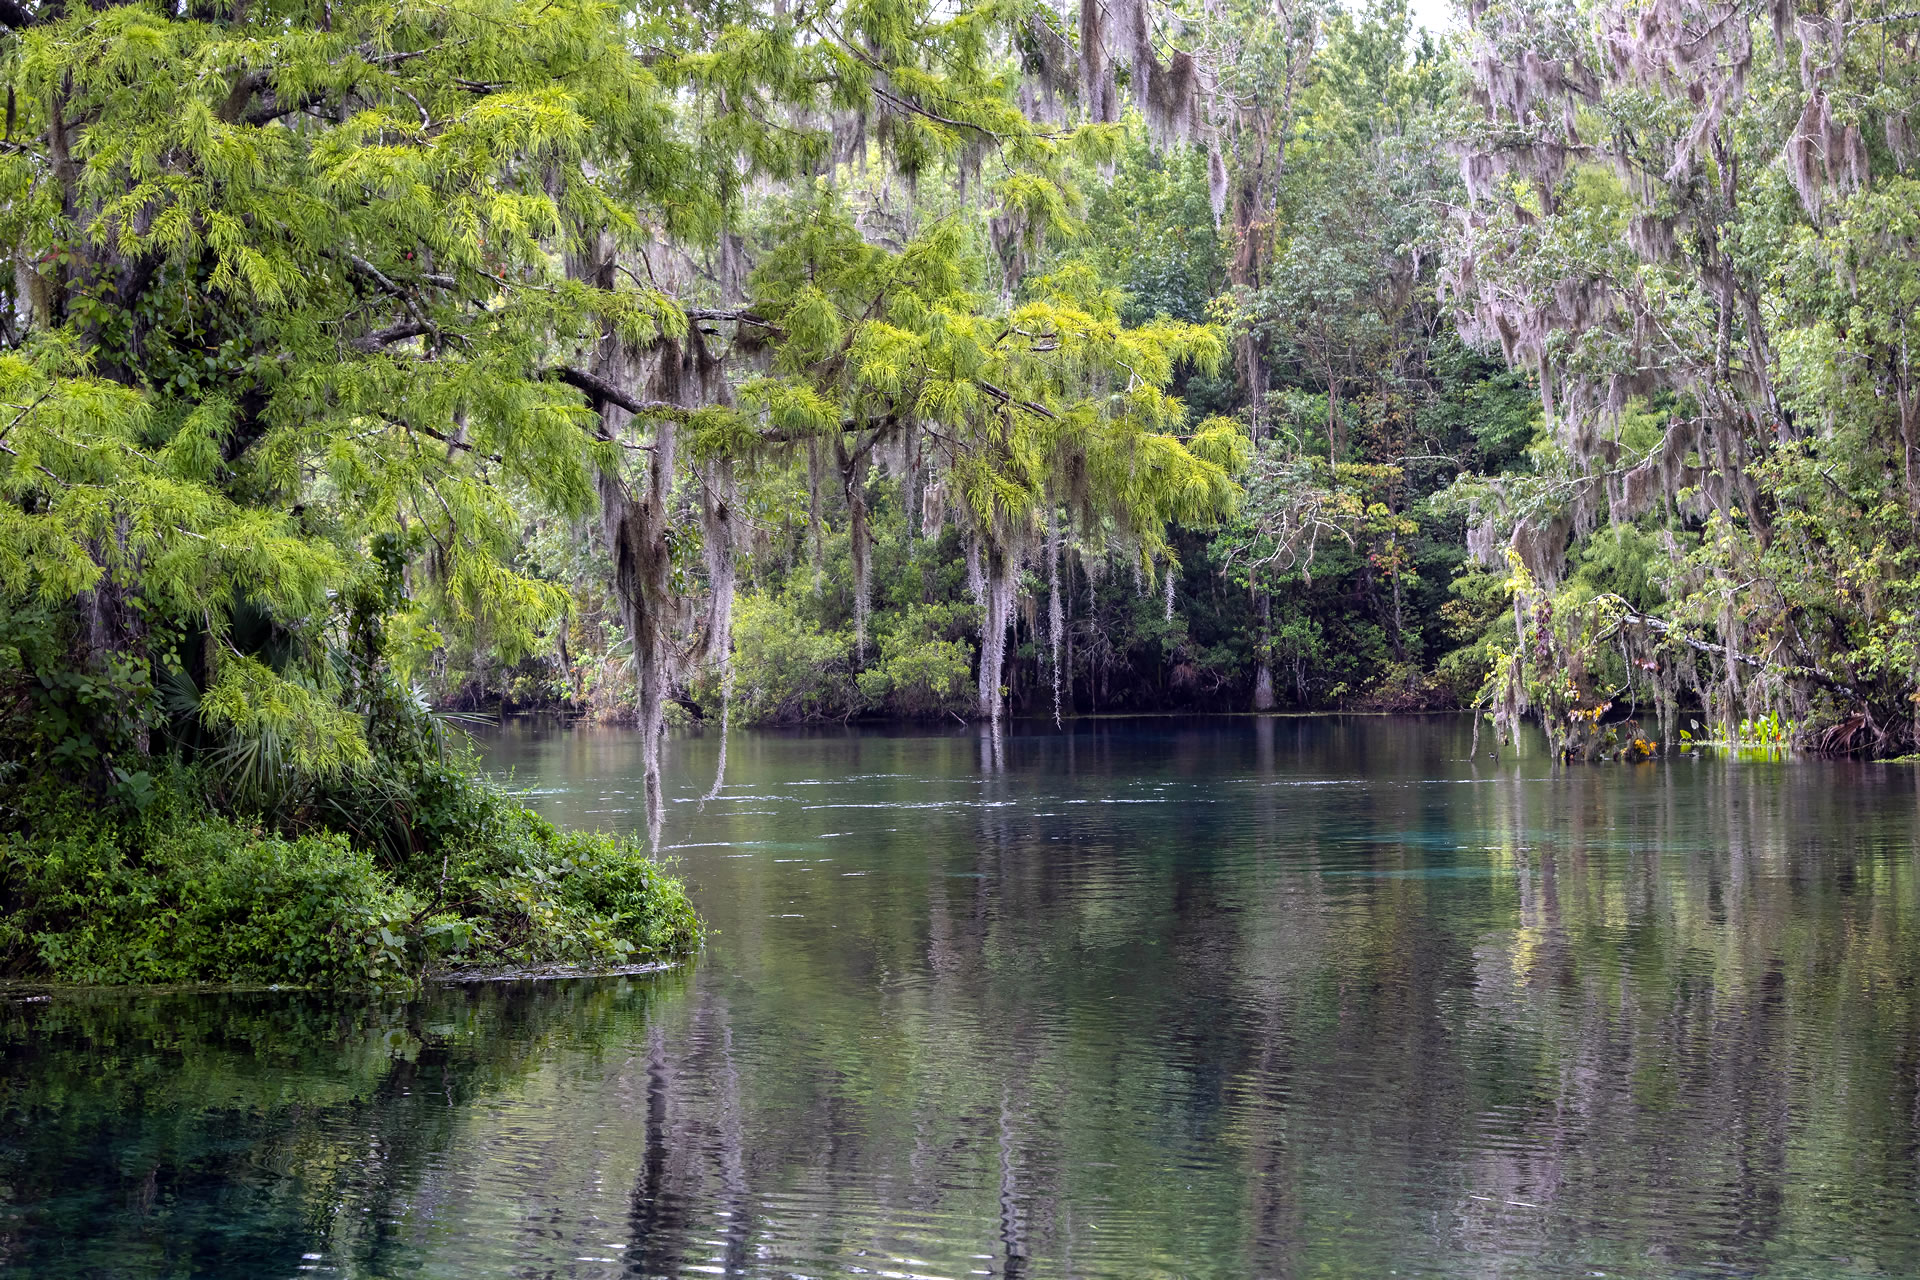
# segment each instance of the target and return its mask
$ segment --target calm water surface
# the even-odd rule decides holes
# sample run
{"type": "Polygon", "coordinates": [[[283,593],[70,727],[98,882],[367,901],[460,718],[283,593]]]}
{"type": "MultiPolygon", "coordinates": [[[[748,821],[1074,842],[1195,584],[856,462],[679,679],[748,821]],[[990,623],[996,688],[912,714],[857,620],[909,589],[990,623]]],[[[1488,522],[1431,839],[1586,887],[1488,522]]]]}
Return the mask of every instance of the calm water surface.
{"type": "MultiPolygon", "coordinates": [[[[1912,1276],[1920,1273],[1919,772],[1906,765],[1697,761],[1552,772],[1540,756],[1470,760],[1464,720],[1125,721],[1015,732],[992,770],[974,733],[734,735],[724,787],[710,802],[717,741],[689,736],[672,743],[665,836],[717,933],[697,963],[662,977],[475,986],[385,1005],[276,994],[0,1000],[0,1270],[23,1277],[1258,1276],[1912,1276]]],[[[639,748],[630,733],[519,727],[486,742],[487,760],[563,822],[640,829],[639,748]]]]}

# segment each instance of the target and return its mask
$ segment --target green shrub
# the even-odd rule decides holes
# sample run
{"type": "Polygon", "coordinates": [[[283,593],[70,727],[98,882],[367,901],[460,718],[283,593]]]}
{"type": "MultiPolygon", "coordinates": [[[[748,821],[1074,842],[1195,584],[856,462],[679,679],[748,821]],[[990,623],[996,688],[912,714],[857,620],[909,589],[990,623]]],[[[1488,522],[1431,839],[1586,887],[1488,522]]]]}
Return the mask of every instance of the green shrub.
{"type": "Polygon", "coordinates": [[[76,792],[59,793],[30,809],[31,826],[0,835],[0,962],[8,973],[94,983],[266,982],[334,985],[389,981],[409,976],[410,965],[405,928],[417,904],[341,836],[318,831],[292,840],[204,812],[187,790],[174,785],[137,817],[102,812],[76,792]]]}
{"type": "MultiPolygon", "coordinates": [[[[434,970],[473,965],[560,963],[606,965],[687,953],[699,942],[700,926],[682,885],[629,839],[560,831],[514,799],[445,765],[422,768],[411,793],[413,824],[400,845],[375,852],[340,829],[279,832],[214,813],[196,774],[179,769],[161,777],[154,799],[138,814],[100,805],[81,790],[50,785],[15,795],[0,836],[0,970],[11,976],[95,983],[279,983],[310,986],[405,985],[434,970]]],[[[327,813],[349,808],[337,793],[327,813]]],[[[387,802],[393,786],[373,790],[387,802]]]]}
{"type": "Polygon", "coordinates": [[[796,722],[826,719],[847,719],[865,710],[867,704],[853,674],[853,637],[849,631],[817,631],[787,599],[762,594],[744,595],[736,602],[733,625],[735,710],[743,722],[796,722]]]}
{"type": "MultiPolygon", "coordinates": [[[[908,603],[897,612],[876,613],[864,665],[856,662],[851,631],[824,628],[809,617],[808,603],[796,588],[783,593],[744,594],[734,605],[733,715],[742,723],[788,723],[847,719],[866,714],[913,717],[965,714],[974,707],[974,636],[978,627],[978,608],[972,605],[908,603]]],[[[716,705],[720,699],[719,678],[710,674],[697,683],[693,693],[705,705],[716,705]]]]}
{"type": "Polygon", "coordinates": [[[857,684],[866,702],[896,716],[923,717],[968,713],[974,708],[975,662],[973,646],[962,638],[978,627],[977,606],[911,604],[879,637],[879,662],[859,674],[857,684]]]}
{"type": "Polygon", "coordinates": [[[514,799],[450,766],[424,766],[410,782],[416,805],[413,845],[390,861],[395,879],[426,900],[434,913],[465,925],[463,964],[616,963],[686,953],[699,943],[699,925],[681,883],[631,838],[561,830],[514,799]]]}

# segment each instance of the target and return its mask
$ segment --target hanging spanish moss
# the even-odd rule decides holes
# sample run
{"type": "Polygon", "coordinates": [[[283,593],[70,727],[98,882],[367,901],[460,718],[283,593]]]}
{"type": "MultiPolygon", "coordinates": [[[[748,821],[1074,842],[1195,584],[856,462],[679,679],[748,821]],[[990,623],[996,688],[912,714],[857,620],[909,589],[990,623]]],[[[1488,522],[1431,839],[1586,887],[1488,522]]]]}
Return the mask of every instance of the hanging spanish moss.
{"type": "MultiPolygon", "coordinates": [[[[1611,629],[1550,622],[1534,598],[1520,620],[1538,639],[1513,657],[1541,665],[1538,687],[1576,685],[1603,635],[1624,668],[1629,706],[1644,698],[1665,725],[1682,698],[1699,700],[1711,731],[1733,739],[1738,724],[1784,713],[1805,724],[1842,718],[1860,683],[1835,667],[1841,656],[1826,622],[1806,607],[1804,585],[1767,567],[1778,538],[1801,539],[1792,526],[1806,503],[1851,499],[1830,469],[1821,495],[1779,486],[1779,459],[1821,449],[1796,401],[1811,407],[1809,388],[1781,386],[1782,333],[1802,320],[1767,298],[1776,285],[1739,240],[1756,176],[1777,159],[1810,229],[1829,231],[1876,183],[1868,135],[1885,138],[1887,175],[1905,172],[1908,129],[1905,107],[1861,110],[1835,95],[1863,32],[1878,42],[1900,14],[1861,18],[1781,0],[1762,9],[1770,37],[1756,39],[1753,7],[1716,1],[1658,0],[1643,5],[1605,5],[1584,16],[1519,6],[1473,5],[1472,93],[1481,120],[1461,141],[1461,174],[1468,197],[1443,282],[1464,337],[1497,346],[1511,365],[1535,376],[1547,424],[1568,463],[1553,479],[1496,480],[1481,487],[1467,538],[1474,556],[1492,567],[1511,554],[1543,598],[1563,581],[1570,554],[1603,523],[1620,530],[1655,515],[1665,524],[1664,592],[1683,607],[1671,620],[1642,615],[1611,629]],[[1625,237],[1598,250],[1573,248],[1575,173],[1591,184],[1603,170],[1623,194],[1625,237]],[[1793,103],[1774,151],[1757,154],[1737,123],[1759,76],[1793,103]],[[1653,401],[1668,405],[1656,440],[1629,446],[1630,429],[1644,433],[1653,401]],[[1646,102],[1664,103],[1674,127],[1629,126],[1646,102]]],[[[1920,477],[1912,463],[1905,363],[1895,354],[1881,393],[1898,408],[1906,508],[1920,518],[1920,477]]],[[[1536,707],[1563,754],[1584,750],[1566,717],[1594,716],[1611,691],[1589,689],[1575,705],[1536,707]]],[[[1519,666],[1511,665],[1492,693],[1496,722],[1508,722],[1530,702],[1519,666]]],[[[1859,259],[1828,258],[1810,239],[1811,261],[1844,277],[1859,259]]],[[[1884,736],[1893,717],[1869,704],[1855,714],[1884,736]]],[[[1872,56],[1910,55],[1904,35],[1872,56]]]]}
{"type": "Polygon", "coordinates": [[[1050,501],[1048,505],[1046,544],[1049,598],[1048,603],[1048,626],[1053,712],[1056,728],[1062,724],[1062,684],[1061,661],[1065,622],[1060,580],[1061,562],[1060,536],[1056,509],[1050,501]]]}

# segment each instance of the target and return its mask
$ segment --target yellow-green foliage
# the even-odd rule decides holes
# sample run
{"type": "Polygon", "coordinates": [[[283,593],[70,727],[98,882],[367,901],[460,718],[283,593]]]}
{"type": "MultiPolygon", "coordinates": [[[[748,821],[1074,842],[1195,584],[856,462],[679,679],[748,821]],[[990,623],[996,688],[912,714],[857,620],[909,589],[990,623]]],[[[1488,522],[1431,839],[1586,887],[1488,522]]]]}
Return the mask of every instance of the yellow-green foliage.
{"type": "Polygon", "coordinates": [[[199,716],[206,725],[244,740],[272,740],[286,767],[307,774],[326,776],[370,763],[370,754],[358,719],[321,693],[284,678],[253,658],[231,657],[223,660],[218,680],[201,696],[199,716]]]}
{"type": "MultiPolygon", "coordinates": [[[[1230,512],[1238,492],[1232,477],[1247,457],[1244,430],[1228,418],[1211,419],[1189,434],[1184,405],[1168,391],[1177,369],[1217,372],[1226,352],[1217,329],[1160,318],[1131,328],[1119,320],[1120,295],[1085,266],[1071,265],[1028,282],[1022,298],[1006,308],[995,304],[981,279],[984,247],[954,219],[933,220],[895,251],[864,241],[841,194],[823,186],[798,194],[772,222],[768,247],[749,286],[757,310],[790,337],[778,354],[779,376],[753,384],[749,400],[783,439],[893,432],[909,422],[934,434],[930,452],[940,459],[972,524],[991,542],[1023,540],[1051,505],[1066,504],[1087,526],[1105,525],[1138,542],[1149,561],[1166,555],[1165,529],[1173,522],[1204,523],[1230,512]]],[[[1031,229],[1071,230],[1060,188],[1028,174],[1007,179],[999,189],[1031,229]]]]}
{"type": "Polygon", "coordinates": [[[534,23],[513,0],[455,0],[455,4],[332,4],[323,24],[304,5],[267,3],[219,20],[191,21],[138,4],[50,19],[8,36],[6,75],[16,145],[0,156],[0,231],[28,272],[26,341],[1,358],[0,591],[63,600],[105,578],[136,590],[151,610],[209,621],[243,598],[291,618],[323,613],[375,538],[405,533],[432,551],[408,608],[513,651],[529,649],[564,609],[564,595],[513,570],[523,497],[576,517],[592,507],[590,415],[577,394],[542,377],[543,363],[604,322],[636,342],[684,331],[684,311],[652,289],[593,291],[566,280],[557,257],[583,219],[619,238],[641,235],[625,178],[600,176],[616,152],[655,171],[655,186],[697,220],[714,202],[685,185],[693,154],[669,135],[664,88],[630,52],[619,18],[591,0],[545,5],[534,23]]]}
{"type": "Polygon", "coordinates": [[[568,607],[566,592],[523,571],[517,545],[528,511],[580,520],[596,505],[596,472],[618,474],[629,459],[564,373],[609,335],[635,347],[686,337],[699,288],[669,293],[636,254],[662,240],[699,254],[744,222],[750,183],[785,203],[749,283],[752,334],[772,347],[769,374],[739,387],[738,406],[677,410],[699,459],[749,459],[772,447],[912,424],[944,434],[957,496],[991,538],[1033,523],[1043,501],[1096,505],[1154,556],[1167,520],[1203,518],[1230,503],[1229,450],[1186,446],[1182,409],[1166,392],[1177,365],[1218,366],[1222,346],[1211,330],[1167,322],[1121,327],[1111,288],[1065,270],[1008,300],[979,214],[998,215],[1030,250],[1080,229],[1074,165],[1116,155],[1118,125],[1054,128],[1026,117],[1004,51],[1028,16],[1020,7],[860,4],[834,16],[778,8],[725,14],[579,0],[266,2],[191,17],[145,3],[56,13],[5,37],[11,147],[0,153],[0,231],[20,264],[21,341],[0,360],[0,591],[63,601],[102,582],[214,637],[234,607],[261,607],[281,621],[321,619],[349,597],[372,609],[365,563],[382,545],[402,547],[409,573],[375,619],[326,621],[412,638],[399,665],[419,667],[422,645],[454,640],[512,661],[541,645],[568,607]],[[879,123],[862,148],[909,175],[993,149],[999,170],[970,209],[920,220],[900,241],[867,235],[830,183],[809,181],[831,140],[821,111],[869,111],[879,123]],[[621,255],[609,287],[578,264],[621,255]]]}

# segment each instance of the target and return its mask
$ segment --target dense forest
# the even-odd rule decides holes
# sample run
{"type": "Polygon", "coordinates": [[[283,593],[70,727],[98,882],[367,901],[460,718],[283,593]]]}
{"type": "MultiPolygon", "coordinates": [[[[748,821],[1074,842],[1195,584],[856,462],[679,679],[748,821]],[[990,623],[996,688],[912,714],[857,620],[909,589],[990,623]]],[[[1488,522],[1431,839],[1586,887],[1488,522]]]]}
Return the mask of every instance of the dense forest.
{"type": "Polygon", "coordinates": [[[1893,756],[1920,742],[1920,402],[1906,334],[1920,296],[1914,133],[1920,16],[1887,3],[1471,2],[1449,33],[1417,31],[1401,4],[982,0],[668,4],[589,0],[235,0],[138,3],[0,0],[0,230],[13,260],[0,297],[0,945],[10,966],[113,978],[276,972],[270,940],[215,964],[149,922],[189,882],[209,936],[335,901],[301,964],[393,976],[454,955],[517,961],[661,954],[697,935],[683,896],[635,847],[557,832],[473,779],[447,721],[473,709],[562,708],[635,723],[655,750],[668,723],[1075,715],[1140,710],[1484,708],[1500,735],[1531,715],[1567,759],[1653,754],[1687,741],[1760,742],[1893,756]]]}

